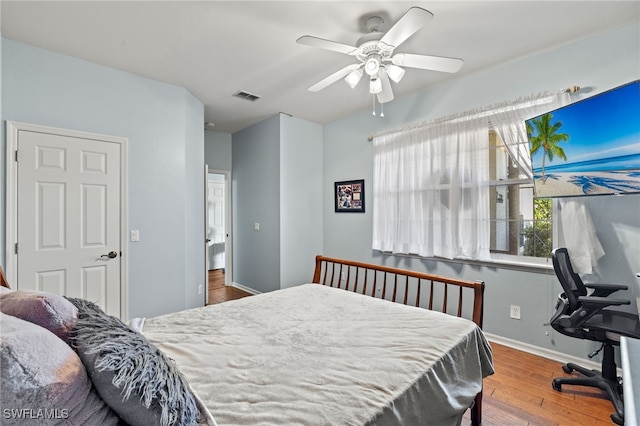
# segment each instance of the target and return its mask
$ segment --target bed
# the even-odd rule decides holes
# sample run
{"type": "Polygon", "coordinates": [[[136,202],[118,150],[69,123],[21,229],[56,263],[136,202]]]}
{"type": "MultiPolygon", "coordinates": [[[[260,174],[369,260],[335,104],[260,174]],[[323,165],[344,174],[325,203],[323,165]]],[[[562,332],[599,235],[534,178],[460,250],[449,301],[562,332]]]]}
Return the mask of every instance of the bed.
{"type": "Polygon", "coordinates": [[[173,363],[183,378],[201,413],[199,423],[211,425],[459,425],[467,409],[471,409],[471,424],[481,424],[482,379],[493,372],[491,349],[481,330],[484,284],[377,265],[318,256],[312,282],[298,286],[214,305],[136,321],[139,333],[173,363]]]}

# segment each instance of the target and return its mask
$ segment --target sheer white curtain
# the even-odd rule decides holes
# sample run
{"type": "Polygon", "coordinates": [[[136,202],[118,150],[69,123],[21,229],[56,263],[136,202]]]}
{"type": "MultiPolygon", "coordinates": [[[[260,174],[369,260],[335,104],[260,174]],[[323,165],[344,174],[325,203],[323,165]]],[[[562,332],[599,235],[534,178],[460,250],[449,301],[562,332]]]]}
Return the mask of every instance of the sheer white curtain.
{"type": "Polygon", "coordinates": [[[512,102],[507,102],[492,110],[489,115],[489,119],[494,130],[498,133],[511,157],[518,166],[519,170],[529,178],[533,178],[531,159],[526,131],[525,120],[539,115],[569,103],[571,99],[569,93],[564,91],[556,93],[546,93],[520,98],[512,102]]]}
{"type": "Polygon", "coordinates": [[[584,201],[584,198],[559,199],[559,203],[561,230],[561,234],[564,241],[564,245],[567,249],[570,255],[573,268],[576,273],[581,274],[592,274],[595,267],[598,261],[605,253],[599,239],[588,208],[584,201]]]}
{"type": "Polygon", "coordinates": [[[373,218],[373,249],[384,251],[450,258],[485,259],[489,258],[490,226],[489,195],[488,128],[488,118],[459,117],[458,119],[435,122],[405,131],[379,136],[374,139],[373,218]]]}

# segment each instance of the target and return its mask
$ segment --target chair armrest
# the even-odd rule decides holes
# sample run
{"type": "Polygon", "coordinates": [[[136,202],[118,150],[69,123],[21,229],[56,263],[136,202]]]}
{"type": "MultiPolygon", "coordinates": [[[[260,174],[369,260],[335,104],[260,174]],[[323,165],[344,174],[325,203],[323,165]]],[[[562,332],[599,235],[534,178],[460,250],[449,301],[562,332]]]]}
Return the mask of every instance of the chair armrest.
{"type": "Polygon", "coordinates": [[[560,319],[560,324],[566,328],[579,328],[584,323],[606,307],[611,306],[628,305],[631,301],[620,299],[614,299],[605,297],[587,296],[578,296],[578,301],[582,306],[569,314],[560,319]]]}
{"type": "Polygon", "coordinates": [[[590,296],[579,296],[578,300],[585,308],[590,307],[594,307],[600,309],[609,306],[629,305],[631,301],[623,299],[615,299],[606,297],[590,296]]]}
{"type": "Polygon", "coordinates": [[[624,285],[605,284],[597,283],[585,283],[584,286],[595,291],[591,294],[594,296],[605,297],[617,291],[622,290],[628,290],[628,286],[624,285]]]}

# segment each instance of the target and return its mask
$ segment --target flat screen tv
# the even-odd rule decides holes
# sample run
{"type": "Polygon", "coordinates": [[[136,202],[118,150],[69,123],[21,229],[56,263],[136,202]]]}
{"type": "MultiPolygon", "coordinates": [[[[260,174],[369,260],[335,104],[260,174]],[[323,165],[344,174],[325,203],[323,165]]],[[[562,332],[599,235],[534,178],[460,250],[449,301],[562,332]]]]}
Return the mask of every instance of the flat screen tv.
{"type": "Polygon", "coordinates": [[[533,168],[535,195],[539,197],[558,197],[613,194],[640,193],[640,79],[584,99],[525,121],[533,168]]]}

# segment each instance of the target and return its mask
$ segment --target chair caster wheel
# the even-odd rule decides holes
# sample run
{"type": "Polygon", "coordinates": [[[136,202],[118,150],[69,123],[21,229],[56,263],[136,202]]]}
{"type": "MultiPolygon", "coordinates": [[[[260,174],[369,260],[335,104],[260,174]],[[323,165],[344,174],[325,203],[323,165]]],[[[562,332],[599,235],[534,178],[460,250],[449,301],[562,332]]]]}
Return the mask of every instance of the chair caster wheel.
{"type": "Polygon", "coordinates": [[[561,391],[561,384],[559,384],[556,380],[552,380],[552,385],[553,389],[557,391],[561,391]]]}
{"type": "Polygon", "coordinates": [[[624,419],[616,413],[610,415],[612,422],[618,425],[624,425],[624,419]]]}
{"type": "Polygon", "coordinates": [[[565,373],[570,374],[574,371],[574,369],[569,367],[570,366],[564,365],[563,364],[562,369],[565,373]]]}

